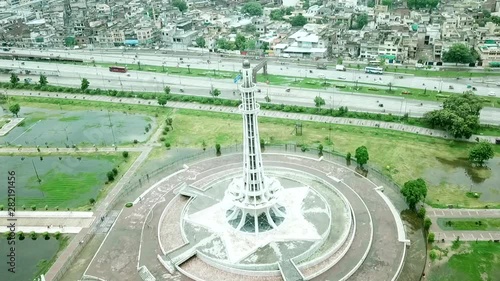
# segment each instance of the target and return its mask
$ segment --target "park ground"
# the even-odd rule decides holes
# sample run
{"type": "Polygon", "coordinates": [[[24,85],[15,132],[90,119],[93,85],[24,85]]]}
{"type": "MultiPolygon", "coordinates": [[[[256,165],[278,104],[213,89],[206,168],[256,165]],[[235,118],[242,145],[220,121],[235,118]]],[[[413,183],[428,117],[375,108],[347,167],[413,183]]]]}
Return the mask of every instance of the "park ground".
{"type": "Polygon", "coordinates": [[[495,243],[491,241],[475,242],[456,242],[445,244],[436,243],[430,250],[431,257],[428,261],[430,265],[430,272],[427,278],[430,281],[491,281],[500,280],[500,243],[495,243]]]}
{"type": "MultiPolygon", "coordinates": [[[[354,153],[356,148],[363,145],[367,147],[370,155],[369,164],[377,168],[400,185],[409,180],[421,177],[432,177],[431,171],[442,171],[446,174],[458,170],[466,170],[484,183],[493,177],[496,166],[488,168],[479,168],[473,167],[464,162],[469,150],[474,144],[376,128],[371,128],[310,122],[302,122],[303,136],[295,136],[296,121],[270,118],[259,118],[259,129],[261,137],[268,145],[293,144],[316,149],[321,143],[326,151],[334,151],[341,154],[354,153]]],[[[164,128],[165,119],[169,117],[173,119],[172,129],[153,136],[163,145],[154,148],[145,164],[171,154],[176,150],[189,148],[200,151],[205,147],[213,149],[217,143],[224,147],[241,144],[242,138],[241,116],[221,113],[147,106],[143,105],[129,105],[82,101],[59,101],[55,103],[38,103],[34,97],[31,101],[21,100],[21,106],[70,111],[81,111],[89,108],[148,115],[158,124],[160,129],[164,128]]],[[[477,197],[468,195],[470,186],[441,180],[438,184],[430,185],[426,203],[435,207],[445,207],[450,204],[471,208],[482,208],[486,205],[492,207],[500,207],[500,196],[477,197]]],[[[462,268],[460,264],[473,260],[478,262],[484,258],[471,258],[465,255],[476,255],[499,259],[493,251],[485,251],[497,246],[480,248],[481,243],[474,245],[465,243],[450,253],[457,253],[449,259],[435,259],[436,265],[440,260],[442,265],[434,268],[430,276],[431,280],[452,280],[439,278],[449,272],[459,274],[462,268]]],[[[485,258],[481,266],[484,270],[468,270],[469,274],[481,273],[496,277],[499,271],[491,270],[496,267],[485,258]]],[[[495,159],[490,164],[497,165],[500,154],[500,146],[495,146],[495,159]]],[[[496,280],[494,279],[462,279],[466,280],[496,280]]],[[[122,165],[125,172],[128,166],[122,165]]],[[[26,122],[31,122],[28,115],[26,122]]],[[[63,121],[71,123],[72,119],[63,121]]],[[[129,143],[124,146],[135,146],[129,143]]]]}

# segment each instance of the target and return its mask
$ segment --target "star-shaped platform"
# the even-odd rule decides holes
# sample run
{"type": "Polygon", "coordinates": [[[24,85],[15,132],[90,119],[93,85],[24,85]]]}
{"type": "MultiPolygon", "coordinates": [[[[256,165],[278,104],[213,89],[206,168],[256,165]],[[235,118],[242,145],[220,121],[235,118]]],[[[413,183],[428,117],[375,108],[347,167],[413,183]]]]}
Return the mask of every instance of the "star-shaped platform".
{"type": "Polygon", "coordinates": [[[286,208],[286,216],[284,221],[275,229],[259,233],[251,233],[235,230],[226,220],[226,210],[230,207],[227,202],[223,201],[207,208],[185,217],[186,221],[194,225],[202,226],[220,237],[224,244],[229,262],[234,263],[238,263],[253,253],[258,249],[272,242],[301,241],[314,241],[321,240],[321,237],[314,225],[305,218],[302,212],[302,208],[303,202],[309,192],[309,187],[298,187],[283,189],[280,204],[286,208]]]}

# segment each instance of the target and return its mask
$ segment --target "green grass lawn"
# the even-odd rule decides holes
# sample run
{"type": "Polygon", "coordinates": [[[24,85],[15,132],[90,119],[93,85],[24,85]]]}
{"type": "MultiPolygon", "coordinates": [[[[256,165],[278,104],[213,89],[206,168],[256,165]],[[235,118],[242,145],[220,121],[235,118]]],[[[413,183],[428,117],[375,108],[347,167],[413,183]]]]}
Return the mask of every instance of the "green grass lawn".
{"type": "MultiPolygon", "coordinates": [[[[303,136],[299,137],[292,134],[296,121],[292,120],[265,118],[259,118],[260,135],[268,142],[276,144],[290,143],[303,144],[314,146],[321,144],[328,150],[333,150],[343,153],[354,152],[356,148],[362,145],[367,146],[370,154],[370,163],[383,168],[383,172],[400,184],[422,176],[427,169],[448,169],[438,158],[456,161],[460,158],[467,157],[468,151],[474,144],[443,139],[402,132],[373,128],[339,125],[334,125],[312,122],[303,122],[303,136]],[[327,139],[331,133],[333,146],[327,139]]],[[[113,110],[126,110],[130,112],[145,112],[153,114],[162,120],[170,113],[174,120],[174,130],[167,133],[165,142],[170,143],[174,147],[186,147],[201,148],[204,141],[209,148],[219,143],[223,146],[240,144],[242,140],[242,131],[241,116],[234,114],[163,108],[140,105],[128,105],[99,102],[76,101],[72,104],[64,104],[63,109],[68,110],[74,106],[78,108],[84,108],[90,106],[94,108],[107,107],[113,110]]],[[[466,196],[466,192],[454,186],[429,186],[427,202],[434,203],[440,207],[458,202],[462,205],[472,208],[477,207],[484,207],[485,203],[466,196]]],[[[31,106],[36,106],[35,101],[42,100],[42,106],[49,108],[60,105],[49,104],[53,99],[27,98],[31,106]]],[[[500,157],[500,146],[494,146],[496,155],[500,157]]]]}
{"type": "Polygon", "coordinates": [[[427,280],[432,281],[495,281],[500,280],[500,243],[486,242],[472,242],[468,243],[462,243],[458,249],[449,251],[445,250],[446,255],[439,256],[432,264],[427,280]]]}
{"type": "MultiPolygon", "coordinates": [[[[454,161],[461,157],[466,157],[469,149],[475,144],[454,141],[418,135],[409,133],[372,128],[340,125],[331,125],[332,146],[328,140],[330,124],[311,122],[303,122],[303,136],[296,136],[292,134],[296,121],[290,120],[267,118],[259,118],[259,128],[260,136],[268,142],[276,144],[290,143],[303,144],[314,147],[322,143],[325,150],[333,150],[343,153],[354,152],[357,147],[364,145],[368,148],[370,159],[369,163],[374,164],[378,167],[384,167],[383,172],[400,184],[412,179],[422,177],[425,170],[430,169],[447,169],[436,157],[448,159],[454,161]]],[[[175,110],[172,116],[177,128],[190,128],[189,132],[184,130],[175,129],[166,135],[166,141],[174,147],[201,147],[204,141],[208,147],[214,147],[216,143],[226,146],[242,143],[242,132],[241,117],[237,115],[187,110],[175,110]]],[[[449,192],[455,189],[439,186],[429,186],[427,201],[432,202],[438,200],[443,204],[459,201],[470,207],[484,207],[485,203],[473,198],[467,197],[465,192],[449,192]],[[449,193],[445,199],[441,196],[449,193]]],[[[500,157],[500,146],[494,146],[496,155],[500,157]]]]}
{"type": "Polygon", "coordinates": [[[120,153],[102,154],[74,154],[46,155],[38,153],[36,155],[32,154],[1,156],[2,162],[0,170],[15,170],[19,177],[18,182],[18,197],[16,201],[19,209],[31,210],[31,206],[36,206],[37,210],[45,210],[45,205],[49,210],[64,209],[69,208],[73,209],[86,210],[90,207],[89,198],[98,200],[107,194],[113,183],[105,184],[107,180],[106,173],[114,168],[118,168],[118,175],[114,182],[118,181],[138,155],[138,153],[130,153],[126,161],[120,153]],[[39,155],[43,157],[42,161],[39,155]]]}
{"type": "Polygon", "coordinates": [[[475,219],[445,218],[438,218],[437,222],[440,228],[444,230],[475,230],[496,231],[500,231],[500,218],[479,218],[475,219]],[[449,220],[451,222],[451,226],[446,224],[449,220]]]}

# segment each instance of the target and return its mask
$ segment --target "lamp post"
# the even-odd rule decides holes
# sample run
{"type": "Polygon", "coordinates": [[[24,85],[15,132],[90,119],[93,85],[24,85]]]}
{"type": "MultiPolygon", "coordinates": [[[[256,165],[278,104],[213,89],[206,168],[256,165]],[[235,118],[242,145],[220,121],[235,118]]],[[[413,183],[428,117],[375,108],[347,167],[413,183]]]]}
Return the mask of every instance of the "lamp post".
{"type": "Polygon", "coordinates": [[[188,74],[191,74],[190,69],[190,65],[189,64],[187,65],[188,69],[188,74]]]}

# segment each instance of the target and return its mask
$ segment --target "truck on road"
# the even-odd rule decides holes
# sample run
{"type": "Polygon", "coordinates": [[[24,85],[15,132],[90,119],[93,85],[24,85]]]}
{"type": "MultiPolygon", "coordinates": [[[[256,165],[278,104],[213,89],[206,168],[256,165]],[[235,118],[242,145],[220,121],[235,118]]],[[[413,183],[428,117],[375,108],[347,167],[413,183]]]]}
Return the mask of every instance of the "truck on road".
{"type": "Polygon", "coordinates": [[[336,71],[346,71],[346,70],[345,66],[341,65],[336,65],[336,71]]]}

